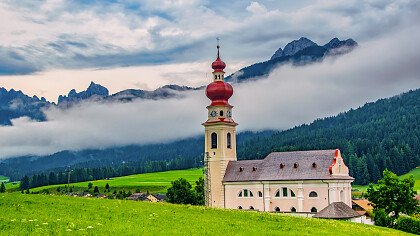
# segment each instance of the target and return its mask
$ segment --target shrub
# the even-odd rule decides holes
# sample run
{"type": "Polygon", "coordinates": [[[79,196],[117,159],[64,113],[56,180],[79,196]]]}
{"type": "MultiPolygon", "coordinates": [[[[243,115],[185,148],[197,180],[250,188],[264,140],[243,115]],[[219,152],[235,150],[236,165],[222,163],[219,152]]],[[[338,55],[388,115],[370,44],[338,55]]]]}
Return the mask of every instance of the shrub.
{"type": "Polygon", "coordinates": [[[388,215],[384,209],[380,208],[375,208],[373,211],[374,218],[373,216],[373,218],[375,222],[375,225],[386,227],[392,227],[393,223],[393,218],[389,216],[388,215]]]}
{"type": "Polygon", "coordinates": [[[420,233],[420,219],[412,217],[401,216],[397,219],[395,228],[399,230],[415,234],[419,235],[420,233]]]}

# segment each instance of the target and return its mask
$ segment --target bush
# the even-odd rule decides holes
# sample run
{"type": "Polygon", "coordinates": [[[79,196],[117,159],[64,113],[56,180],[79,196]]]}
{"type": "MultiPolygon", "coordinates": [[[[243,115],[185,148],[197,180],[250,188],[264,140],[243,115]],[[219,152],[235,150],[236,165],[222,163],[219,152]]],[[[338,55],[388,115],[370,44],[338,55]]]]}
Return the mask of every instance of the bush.
{"type": "Polygon", "coordinates": [[[399,230],[415,234],[419,235],[420,233],[420,219],[412,217],[401,216],[397,219],[395,228],[399,230]]]}
{"type": "Polygon", "coordinates": [[[373,218],[375,222],[375,225],[386,227],[392,227],[393,225],[393,218],[389,216],[388,215],[384,209],[380,208],[375,208],[373,211],[373,218]]]}

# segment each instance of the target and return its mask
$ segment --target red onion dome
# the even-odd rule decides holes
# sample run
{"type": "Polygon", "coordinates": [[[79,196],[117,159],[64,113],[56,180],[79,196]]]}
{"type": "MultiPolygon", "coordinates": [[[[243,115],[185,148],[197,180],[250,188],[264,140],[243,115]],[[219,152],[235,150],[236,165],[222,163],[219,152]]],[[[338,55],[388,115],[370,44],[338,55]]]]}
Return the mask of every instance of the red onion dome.
{"type": "Polygon", "coordinates": [[[222,61],[219,56],[218,56],[216,60],[212,63],[212,69],[214,69],[216,71],[223,71],[223,68],[224,70],[226,66],[225,62],[222,61]]]}
{"type": "Polygon", "coordinates": [[[209,84],[206,89],[206,96],[212,101],[211,106],[222,105],[230,105],[228,104],[228,100],[233,94],[233,89],[231,85],[230,84],[223,81],[216,81],[209,84]]]}

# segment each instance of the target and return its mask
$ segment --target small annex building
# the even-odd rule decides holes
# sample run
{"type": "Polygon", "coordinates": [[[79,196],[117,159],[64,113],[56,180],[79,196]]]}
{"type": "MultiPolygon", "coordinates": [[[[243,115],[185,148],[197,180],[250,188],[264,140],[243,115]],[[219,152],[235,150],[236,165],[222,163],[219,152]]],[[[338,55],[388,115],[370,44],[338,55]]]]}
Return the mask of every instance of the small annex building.
{"type": "Polygon", "coordinates": [[[207,107],[207,119],[203,124],[205,133],[204,138],[205,204],[210,207],[278,212],[285,212],[299,214],[314,215],[333,203],[341,202],[351,209],[352,204],[351,193],[351,184],[354,179],[349,175],[349,171],[338,149],[328,150],[318,150],[287,152],[274,152],[261,160],[248,160],[238,161],[236,150],[236,128],[237,124],[233,119],[233,106],[229,104],[229,99],[233,94],[233,87],[224,80],[224,71],[226,64],[220,58],[220,46],[217,44],[217,58],[212,64],[213,81],[205,88],[206,96],[212,101],[207,107]]]}
{"type": "Polygon", "coordinates": [[[342,202],[334,202],[329,205],[325,208],[313,216],[315,218],[333,219],[342,220],[346,220],[350,221],[359,222],[361,221],[362,215],[359,214],[351,208],[346,204],[342,202]]]}

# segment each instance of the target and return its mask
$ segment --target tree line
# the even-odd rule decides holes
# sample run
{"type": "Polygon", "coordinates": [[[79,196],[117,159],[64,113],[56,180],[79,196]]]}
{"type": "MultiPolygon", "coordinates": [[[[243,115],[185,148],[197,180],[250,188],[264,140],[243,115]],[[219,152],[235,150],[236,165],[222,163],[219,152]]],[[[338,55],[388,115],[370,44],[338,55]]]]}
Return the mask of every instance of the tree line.
{"type": "Polygon", "coordinates": [[[198,167],[197,163],[185,161],[185,159],[176,159],[169,161],[153,161],[129,163],[125,163],[115,167],[85,168],[80,168],[70,169],[66,171],[54,172],[35,174],[29,177],[25,175],[20,181],[20,189],[25,190],[42,186],[68,183],[68,177],[70,177],[70,183],[90,181],[106,179],[114,177],[126,176],[128,175],[171,170],[194,168],[198,167]]]}

